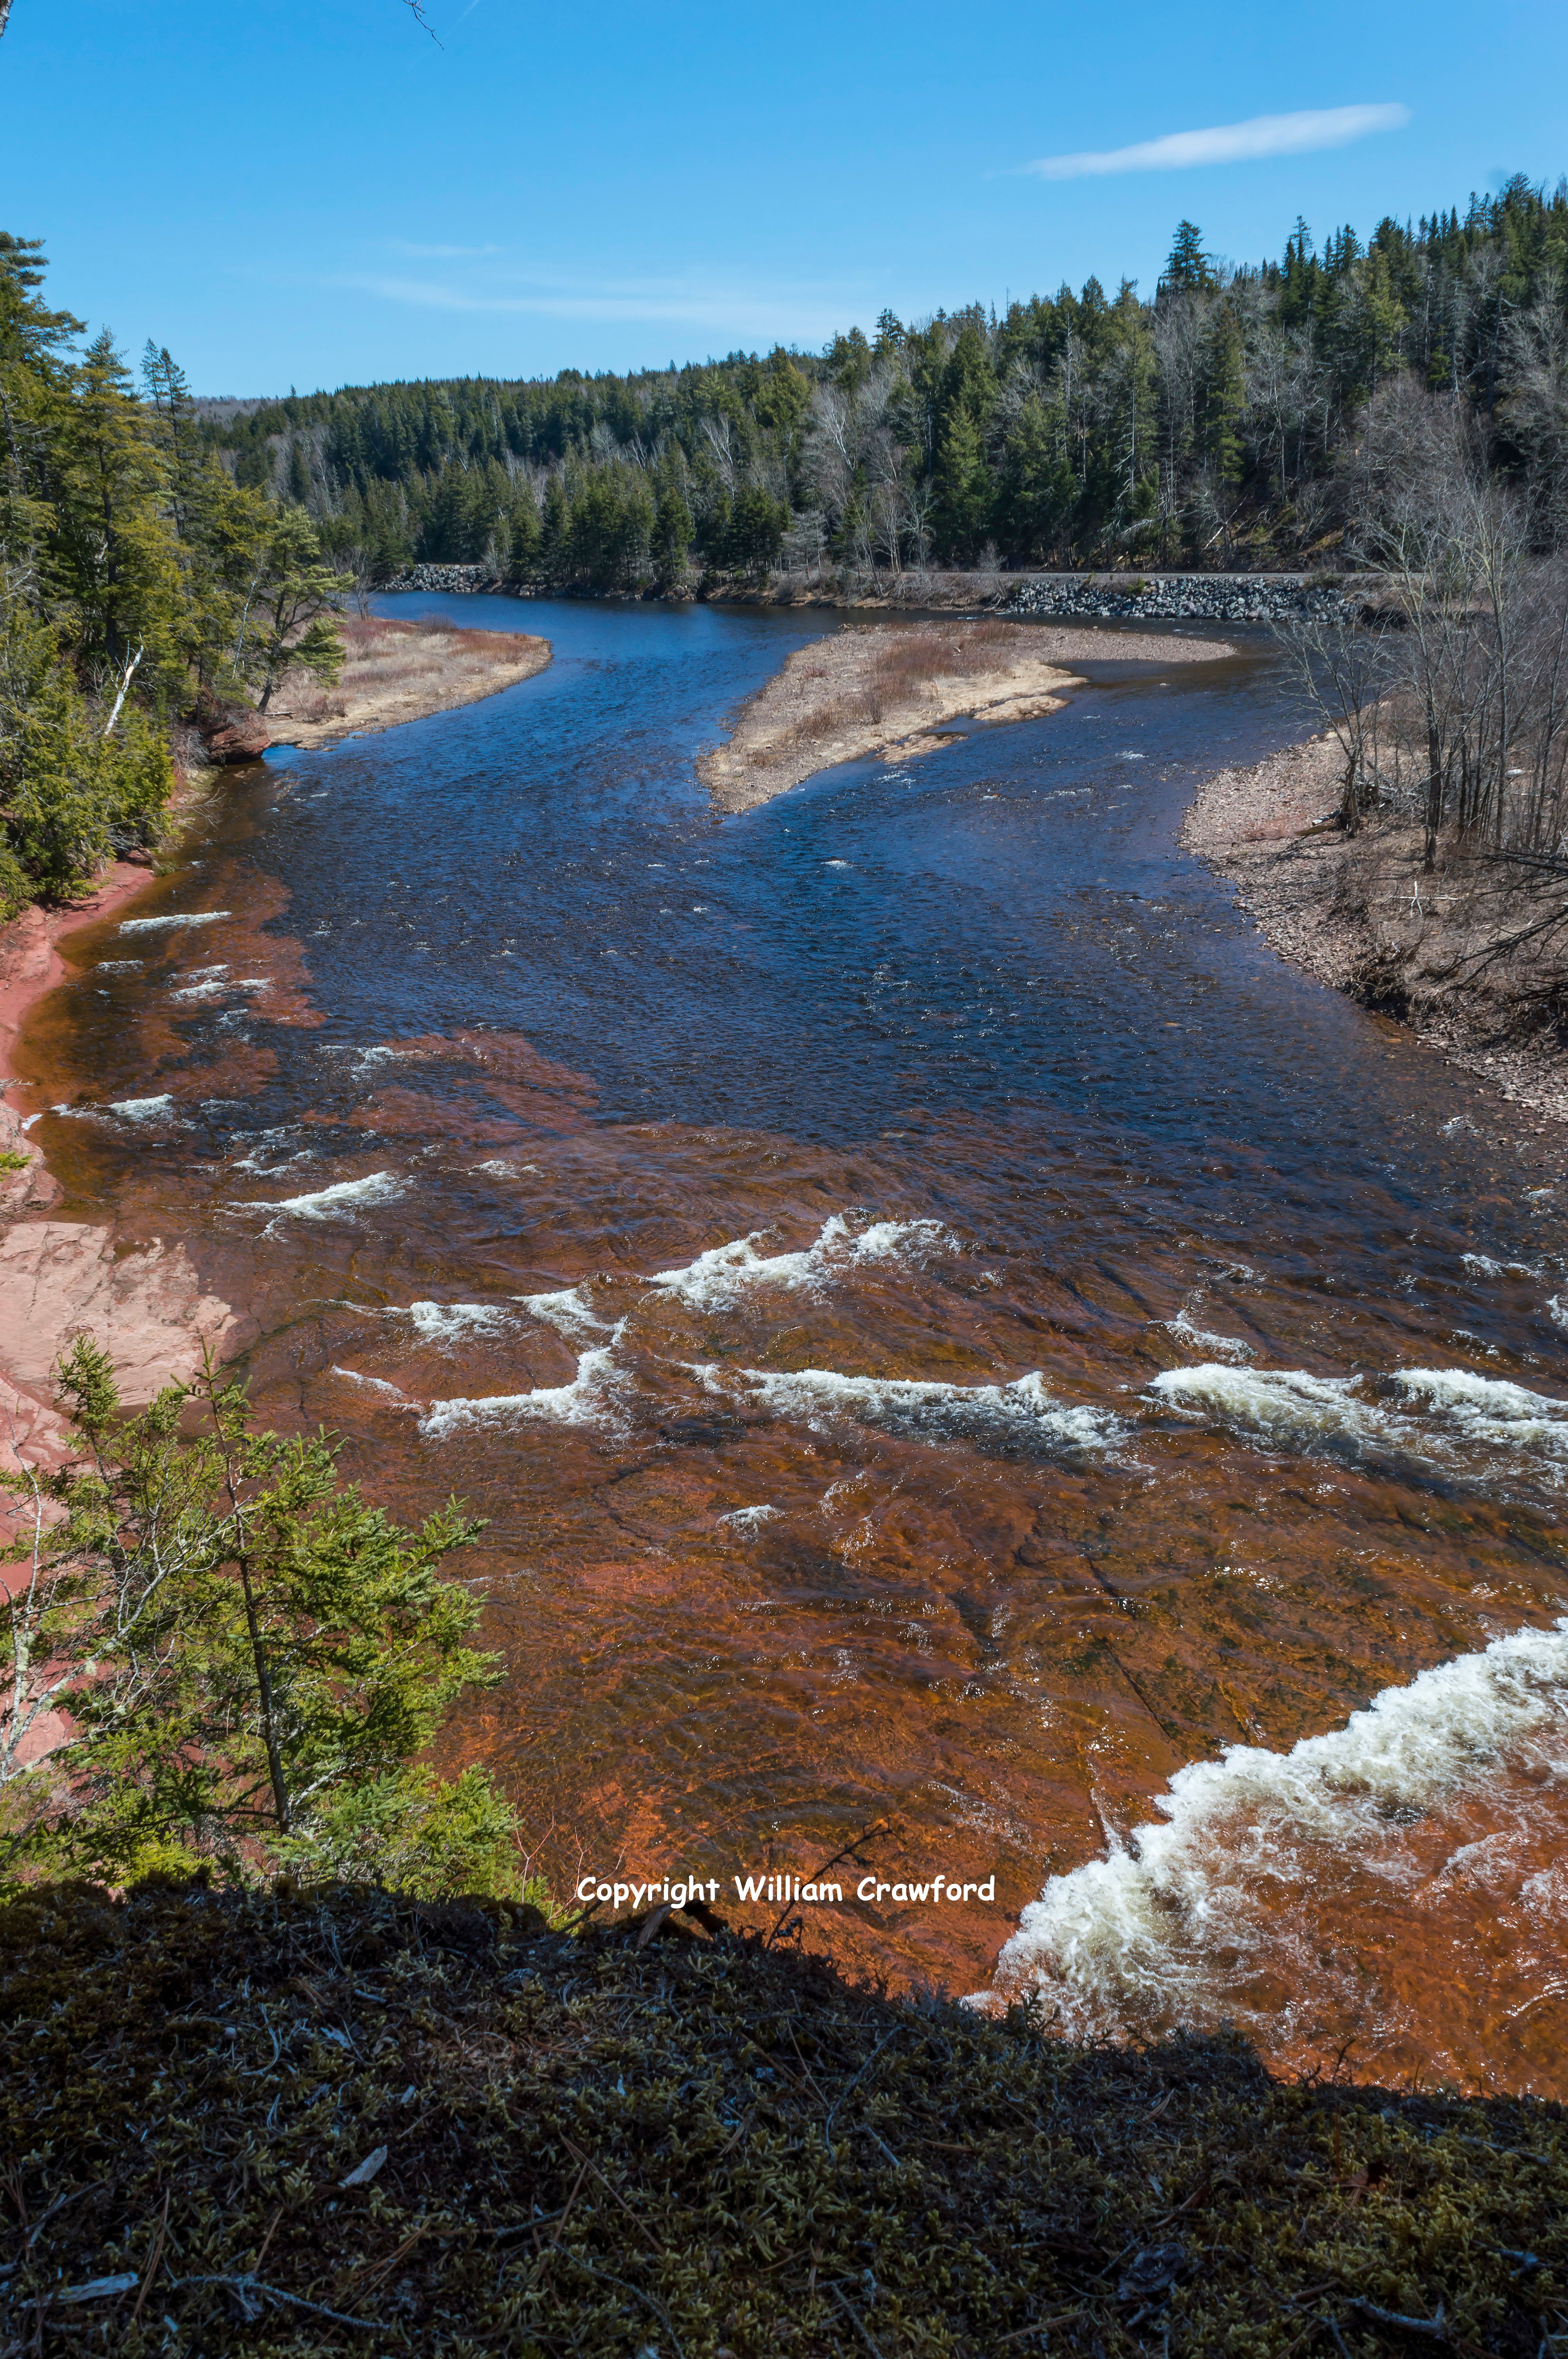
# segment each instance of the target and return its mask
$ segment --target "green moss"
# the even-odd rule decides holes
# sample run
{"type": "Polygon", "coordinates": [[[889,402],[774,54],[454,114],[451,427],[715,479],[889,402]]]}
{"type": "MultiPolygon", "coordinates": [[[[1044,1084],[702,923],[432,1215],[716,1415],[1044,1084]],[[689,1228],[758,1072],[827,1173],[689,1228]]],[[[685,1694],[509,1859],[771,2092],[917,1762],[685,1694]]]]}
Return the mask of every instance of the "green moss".
{"type": "Polygon", "coordinates": [[[514,1903],[419,1904],[357,1886],[261,1896],[164,1883],[113,1904],[87,1886],[33,1893],[0,1915],[0,2139],[8,2158],[0,2286],[12,2349],[160,2353],[638,2354],[700,2359],[872,2351],[888,2359],[1032,2352],[1368,2354],[1417,2347],[1536,2357],[1568,2323],[1568,2126],[1559,2107],[1273,2082],[1239,2040],[1175,2043],[1146,2053],[1068,2048],[1022,2015],[993,2022],[946,2003],[902,2006],[794,1956],[664,1929],[641,1950],[633,1927],[570,1939],[514,1903]],[[135,2289],[68,2305],[59,2289],[125,2275],[135,2289]],[[1443,2334],[1414,2338],[1373,2312],[1435,2320],[1443,2334]],[[386,2158],[362,2185],[342,2183],[383,2147],[386,2158]]]}

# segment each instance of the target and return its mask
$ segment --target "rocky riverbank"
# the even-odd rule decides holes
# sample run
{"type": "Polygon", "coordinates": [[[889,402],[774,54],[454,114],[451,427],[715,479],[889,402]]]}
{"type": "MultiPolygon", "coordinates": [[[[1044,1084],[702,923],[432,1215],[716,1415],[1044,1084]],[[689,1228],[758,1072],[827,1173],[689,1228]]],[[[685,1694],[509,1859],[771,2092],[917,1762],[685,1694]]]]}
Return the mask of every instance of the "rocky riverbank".
{"type": "MultiPolygon", "coordinates": [[[[1325,578],[1298,574],[1011,574],[930,569],[866,581],[778,572],[762,582],[705,579],[696,594],[741,603],[936,611],[987,611],[1023,617],[1171,619],[1265,624],[1293,618],[1337,622],[1356,619],[1379,592],[1375,577],[1325,578]]],[[[544,583],[523,591],[481,565],[420,563],[382,584],[387,592],[422,592],[452,594],[553,595],[544,583]]],[[[580,585],[559,585],[554,594],[583,595],[580,585]]],[[[658,596],[664,593],[645,589],[611,595],[658,596]]],[[[689,598],[690,589],[668,594],[689,598]]]]}
{"type": "MultiPolygon", "coordinates": [[[[140,1403],[174,1376],[190,1375],[200,1364],[203,1337],[219,1352],[235,1347],[242,1325],[227,1304],[205,1294],[183,1246],[157,1240],[124,1253],[108,1226],[48,1218],[62,1192],[32,1138],[33,1121],[16,1103],[27,1090],[15,1072],[14,1052],[22,1026],[36,1003],[69,977],[60,945],[71,934],[114,919],[153,881],[147,865],[121,861],[107,869],[92,895],[65,910],[27,909],[0,929],[0,1464],[9,1473],[58,1462],[66,1432],[54,1406],[52,1370],[72,1335],[86,1327],[112,1352],[126,1398],[140,1403]]],[[[0,1540],[15,1528],[12,1503],[0,1501],[0,1540]]]]}
{"type": "Polygon", "coordinates": [[[1329,736],[1282,750],[1253,766],[1219,772],[1202,785],[1184,824],[1181,842],[1238,886],[1239,900],[1274,949],[1291,962],[1368,1007],[1410,1025],[1422,1043],[1495,1086],[1505,1098],[1554,1122],[1568,1123],[1568,1059],[1557,1030],[1551,940],[1502,958],[1487,953],[1553,906],[1550,892],[1532,897],[1516,882],[1452,845],[1444,846],[1434,873],[1423,870],[1423,830],[1411,814],[1393,808],[1368,815],[1358,836],[1348,839],[1336,823],[1346,755],[1329,736]]]}
{"type": "Polygon", "coordinates": [[[1265,575],[1231,576],[1198,574],[1030,577],[1005,596],[1000,611],[1024,616],[1092,615],[1104,618],[1189,619],[1207,622],[1267,624],[1294,618],[1336,623],[1353,620],[1361,611],[1373,585],[1321,582],[1303,576],[1265,575]]]}

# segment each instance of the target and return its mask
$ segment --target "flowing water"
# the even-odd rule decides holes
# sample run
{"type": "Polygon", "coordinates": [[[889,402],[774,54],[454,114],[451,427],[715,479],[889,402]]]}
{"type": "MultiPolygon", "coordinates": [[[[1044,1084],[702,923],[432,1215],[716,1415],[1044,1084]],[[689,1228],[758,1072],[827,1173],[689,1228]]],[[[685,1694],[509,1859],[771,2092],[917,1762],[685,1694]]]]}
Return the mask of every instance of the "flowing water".
{"type": "Polygon", "coordinates": [[[1285,969],[1174,838],[1195,777],[1296,733],[1271,648],[1162,670],[1122,631],[1058,716],[965,735],[919,764],[848,766],[743,818],[713,817],[691,756],[822,618],[715,610],[399,601],[552,638],[548,673],[470,710],[247,773],[223,789],[180,869],[121,923],[74,938],[81,975],[41,1011],[27,1047],[69,1213],[187,1240],[205,1280],[254,1320],[246,1363],[265,1416],[333,1426],[351,1470],[406,1515],[455,1489],[485,1516],[490,1628],[512,1676],[461,1720],[455,1748],[503,1774],[557,1886],[583,1876],[806,1875],[874,1819],[894,1821],[806,1935],[860,1970],[1011,1995],[1037,1991],[1070,2029],[1125,2034],[1234,2019],[1279,2060],[1568,2094],[1568,1588],[1560,1524],[1568,1449],[1562,1148],[1400,1032],[1285,969]],[[995,1897],[900,1897],[937,1874],[995,1897]]]}

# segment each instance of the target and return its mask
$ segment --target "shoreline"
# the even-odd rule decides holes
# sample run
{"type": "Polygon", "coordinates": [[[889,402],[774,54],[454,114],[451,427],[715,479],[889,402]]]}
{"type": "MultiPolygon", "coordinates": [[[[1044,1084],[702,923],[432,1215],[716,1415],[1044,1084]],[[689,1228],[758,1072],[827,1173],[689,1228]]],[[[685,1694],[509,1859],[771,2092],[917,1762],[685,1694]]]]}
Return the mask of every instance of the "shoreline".
{"type": "MultiPolygon", "coordinates": [[[[872,756],[903,761],[937,751],[959,719],[995,724],[1045,717],[1062,709],[1065,692],[1087,683],[1065,666],[1107,655],[1099,634],[991,620],[929,622],[852,626],[791,653],[784,665],[737,713],[728,740],[700,756],[696,767],[718,810],[732,815],[752,810],[829,768],[872,756]]],[[[1136,641],[1136,657],[1157,665],[1220,659],[1235,652],[1227,642],[1151,636],[1136,641]]]]}
{"type": "Polygon", "coordinates": [[[812,570],[777,569],[762,580],[704,574],[678,586],[635,585],[600,590],[581,582],[516,582],[473,562],[418,562],[378,586],[384,594],[434,593],[617,603],[707,603],[860,612],[1004,614],[1022,618],[1193,619],[1207,622],[1270,623],[1289,615],[1323,620],[1344,620],[1376,602],[1383,585],[1380,576],[1334,572],[1192,572],[1154,565],[1107,572],[1014,572],[935,569],[861,579],[812,570]]]}
{"type": "Polygon", "coordinates": [[[1568,1055],[1512,1036],[1505,1002],[1478,989],[1453,985],[1454,951],[1484,944],[1491,929],[1474,882],[1462,870],[1443,868],[1433,880],[1421,875],[1422,831],[1412,821],[1372,813],[1353,840],[1336,825],[1345,756],[1336,740],[1322,735],[1279,750],[1252,766],[1219,771],[1202,782],[1182,822],[1177,842],[1237,888],[1238,901],[1277,956],[1368,1010],[1401,1023],[1420,1045],[1495,1088],[1509,1104],[1555,1124],[1568,1124],[1568,1055]]]}
{"type": "MultiPolygon", "coordinates": [[[[0,1264],[18,1228],[63,1225],[25,1217],[31,1212],[46,1216],[63,1192],[13,1100],[13,1092],[29,1086],[14,1070],[17,1038],[35,1006],[70,976],[70,970],[59,947],[65,936],[107,919],[157,880],[150,866],[116,859],[104,873],[90,899],[50,912],[35,904],[0,927],[0,1152],[26,1155],[26,1167],[0,1172],[0,1264]]],[[[65,1427],[48,1389],[24,1378],[16,1364],[27,1356],[13,1321],[0,1311],[0,1417],[5,1421],[13,1455],[24,1464],[41,1468],[59,1463],[64,1453],[65,1427]]],[[[16,1511],[0,1504],[0,1534],[9,1538],[16,1511]]]]}
{"type": "MultiPolygon", "coordinates": [[[[0,928],[0,1154],[24,1156],[25,1166],[0,1169],[0,1418],[8,1429],[12,1453],[24,1466],[59,1463],[67,1430],[54,1405],[49,1372],[75,1332],[88,1327],[111,1353],[126,1405],[138,1407],[166,1383],[194,1374],[204,1344],[228,1355],[250,1338],[251,1320],[218,1297],[206,1294],[182,1241],[159,1241],[119,1256],[112,1225],[50,1218],[63,1193],[31,1131],[42,1105],[25,1117],[16,1100],[31,1086],[16,1069],[16,1044],[37,1005],[72,975],[60,946],[69,937],[110,920],[158,879],[149,856],[111,862],[87,896],[59,909],[29,907],[0,928]]],[[[554,658],[550,642],[535,635],[473,631],[373,615],[344,619],[349,655],[337,690],[284,678],[283,690],[319,708],[313,720],[289,710],[231,714],[208,754],[214,766],[180,775],[169,810],[172,839],[178,839],[200,797],[231,767],[259,760],[272,745],[324,748],[481,700],[540,673],[554,658]]],[[[200,739],[187,730],[181,756],[196,756],[200,739]]],[[[0,1532],[9,1532],[13,1517],[0,1506],[0,1532]]]]}

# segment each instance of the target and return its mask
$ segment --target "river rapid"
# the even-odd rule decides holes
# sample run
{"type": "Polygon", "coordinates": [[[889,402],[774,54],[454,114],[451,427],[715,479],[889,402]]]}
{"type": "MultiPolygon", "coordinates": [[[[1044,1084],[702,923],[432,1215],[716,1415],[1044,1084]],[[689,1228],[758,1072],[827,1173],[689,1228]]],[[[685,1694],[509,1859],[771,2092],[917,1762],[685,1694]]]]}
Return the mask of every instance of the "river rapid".
{"type": "Polygon", "coordinates": [[[78,978],[43,1006],[23,1047],[65,1213],[185,1243],[205,1282],[255,1322],[243,1363],[266,1420],[332,1426],[351,1473],[406,1516],[455,1491],[492,1521],[476,1558],[512,1676],[461,1717],[452,1752],[503,1774],[557,1889],[589,1875],[798,1875],[886,1815],[867,1867],[881,1882],[994,1880],[994,1902],[872,1899],[807,1911],[806,1941],[894,1983],[1042,1998],[1062,2029],[1123,2036],[1236,2021],[1274,2062],[1568,2095],[1568,1587],[1560,1520],[1568,1458],[1563,1146],[1383,1022],[1284,968],[1175,837],[1196,777],[1300,734],[1271,647],[1162,670],[1122,629],[1059,715],[965,734],[918,763],[848,766],[741,818],[716,820],[692,770],[739,701],[831,620],[773,613],[409,597],[386,605],[550,637],[548,673],[470,709],[238,775],[191,833],[184,864],[117,920],[71,940],[78,978]]]}

